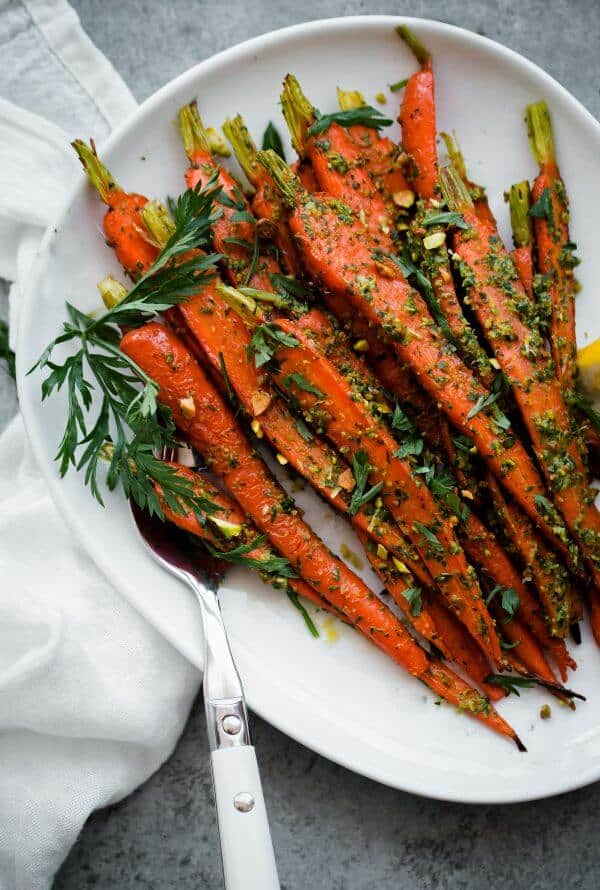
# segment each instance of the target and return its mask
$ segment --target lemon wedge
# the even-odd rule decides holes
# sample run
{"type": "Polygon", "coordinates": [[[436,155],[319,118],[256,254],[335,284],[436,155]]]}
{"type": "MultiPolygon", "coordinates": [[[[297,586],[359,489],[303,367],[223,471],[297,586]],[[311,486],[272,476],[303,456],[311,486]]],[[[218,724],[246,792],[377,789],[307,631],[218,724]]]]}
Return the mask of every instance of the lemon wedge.
{"type": "Polygon", "coordinates": [[[594,341],[578,351],[577,360],[581,382],[585,390],[592,396],[600,394],[600,337],[594,341]]]}

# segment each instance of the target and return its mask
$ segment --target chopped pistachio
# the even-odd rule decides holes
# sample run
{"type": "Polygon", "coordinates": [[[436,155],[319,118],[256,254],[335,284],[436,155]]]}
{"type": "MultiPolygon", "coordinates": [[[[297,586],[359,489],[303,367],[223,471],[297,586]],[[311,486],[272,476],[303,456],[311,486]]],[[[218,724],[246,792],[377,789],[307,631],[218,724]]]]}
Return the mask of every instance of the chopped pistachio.
{"type": "Polygon", "coordinates": [[[251,429],[258,439],[263,438],[263,432],[262,427],[259,421],[255,419],[251,423],[251,429]]]}
{"type": "Polygon", "coordinates": [[[423,244],[426,250],[433,250],[438,248],[445,244],[446,238],[445,232],[441,231],[439,232],[435,232],[427,236],[423,240],[423,244]]]}
{"type": "Polygon", "coordinates": [[[237,536],[242,532],[243,526],[238,523],[234,523],[216,516],[208,515],[207,519],[217,527],[226,538],[232,538],[237,536]]]}
{"type": "Polygon", "coordinates": [[[540,715],[541,719],[546,720],[550,719],[551,715],[551,708],[549,704],[544,704],[540,710],[540,715]]]}
{"type": "Polygon", "coordinates": [[[288,460],[285,456],[280,453],[276,453],[276,458],[278,462],[281,466],[283,466],[287,465],[289,461],[288,460]]]}
{"type": "Polygon", "coordinates": [[[378,92],[375,96],[376,101],[380,104],[386,104],[387,100],[387,98],[383,92],[378,92]]]}
{"type": "Polygon", "coordinates": [[[383,561],[387,560],[388,552],[386,548],[380,543],[377,546],[376,551],[377,557],[383,561]]]}
{"type": "Polygon", "coordinates": [[[257,417],[261,414],[268,408],[271,402],[271,398],[270,394],[262,390],[257,390],[252,396],[252,407],[254,416],[257,417]]]}
{"type": "Polygon", "coordinates": [[[368,352],[369,348],[368,340],[364,339],[359,339],[353,344],[353,348],[355,352],[363,353],[368,352]]]}
{"type": "Polygon", "coordinates": [[[399,191],[393,193],[392,198],[393,201],[396,206],[407,209],[413,205],[415,201],[415,193],[411,190],[408,189],[399,191]]]}
{"type": "Polygon", "coordinates": [[[196,411],[196,407],[194,399],[190,396],[179,400],[179,407],[183,416],[187,419],[191,419],[195,417],[196,411]]]}
{"type": "Polygon", "coordinates": [[[397,571],[403,574],[410,574],[410,571],[406,564],[399,559],[393,556],[392,561],[397,571]]]}

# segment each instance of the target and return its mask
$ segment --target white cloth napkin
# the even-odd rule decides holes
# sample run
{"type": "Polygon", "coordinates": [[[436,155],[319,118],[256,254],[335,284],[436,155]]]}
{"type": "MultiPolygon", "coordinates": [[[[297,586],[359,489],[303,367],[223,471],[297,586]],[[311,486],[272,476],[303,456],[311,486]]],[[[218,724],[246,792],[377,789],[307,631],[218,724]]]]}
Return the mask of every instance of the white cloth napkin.
{"type": "MultiPolygon", "coordinates": [[[[73,540],[53,506],[31,456],[19,416],[0,438],[0,890],[42,890],[48,886],[91,811],[121,799],[147,778],[169,756],[184,725],[199,682],[198,672],[115,592],[73,540]]],[[[0,276],[11,279],[10,314],[13,337],[17,328],[19,294],[45,227],[50,223],[80,167],[66,147],[72,137],[93,135],[100,140],[135,107],[133,98],[108,61],[95,48],[81,30],[77,16],[64,0],[0,0],[0,128],[0,276]]]]}

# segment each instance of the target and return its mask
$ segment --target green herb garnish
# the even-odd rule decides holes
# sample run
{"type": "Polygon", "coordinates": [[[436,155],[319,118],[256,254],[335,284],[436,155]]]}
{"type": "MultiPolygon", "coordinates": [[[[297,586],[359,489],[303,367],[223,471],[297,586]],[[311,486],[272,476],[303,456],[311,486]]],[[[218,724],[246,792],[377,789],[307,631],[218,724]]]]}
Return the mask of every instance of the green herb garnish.
{"type": "Polygon", "coordinates": [[[269,122],[265,130],[262,141],[262,150],[272,150],[285,161],[286,160],[282,142],[280,135],[273,123],[269,122]]]}
{"type": "Polygon", "coordinates": [[[489,605],[496,596],[501,592],[501,601],[502,607],[507,616],[504,623],[508,623],[515,615],[520,604],[520,599],[514,588],[506,588],[501,585],[496,585],[492,590],[486,599],[486,604],[489,605]]]}
{"type": "Polygon", "coordinates": [[[381,111],[367,105],[347,110],[321,115],[315,110],[317,118],[307,131],[307,137],[319,135],[324,132],[334,123],[346,128],[356,125],[359,125],[378,130],[391,125],[393,121],[384,117],[381,111]]]}
{"type": "Polygon", "coordinates": [[[318,389],[310,383],[304,375],[297,373],[293,373],[286,376],[282,381],[284,386],[289,388],[293,384],[299,389],[312,394],[320,398],[324,398],[324,394],[318,389]]]}
{"type": "Polygon", "coordinates": [[[275,353],[280,347],[293,347],[301,345],[295,336],[287,334],[272,324],[264,323],[255,328],[250,342],[247,349],[248,357],[254,358],[255,366],[258,368],[262,367],[272,361],[275,353]]]}
{"type": "Polygon", "coordinates": [[[415,587],[410,587],[403,591],[402,594],[409,604],[409,609],[412,616],[417,617],[421,614],[422,606],[422,592],[421,588],[415,587]]]}
{"type": "Polygon", "coordinates": [[[376,497],[382,489],[383,483],[379,482],[367,490],[368,478],[371,470],[366,453],[360,449],[353,457],[352,466],[355,482],[355,486],[353,490],[348,510],[350,515],[354,516],[362,506],[376,497]]]}
{"type": "Polygon", "coordinates": [[[320,634],[309,613],[301,602],[297,593],[289,588],[286,591],[288,597],[296,609],[300,612],[307,627],[312,636],[319,639],[320,634]]]}
{"type": "Polygon", "coordinates": [[[426,213],[422,221],[423,226],[428,227],[440,225],[451,225],[462,230],[466,230],[470,228],[461,213],[454,211],[443,211],[441,212],[430,212],[426,213]]]}
{"type": "Polygon", "coordinates": [[[507,695],[514,694],[520,698],[519,688],[531,688],[536,685],[533,680],[525,678],[500,674],[490,674],[485,678],[485,682],[490,684],[499,686],[505,690],[507,695]]]}

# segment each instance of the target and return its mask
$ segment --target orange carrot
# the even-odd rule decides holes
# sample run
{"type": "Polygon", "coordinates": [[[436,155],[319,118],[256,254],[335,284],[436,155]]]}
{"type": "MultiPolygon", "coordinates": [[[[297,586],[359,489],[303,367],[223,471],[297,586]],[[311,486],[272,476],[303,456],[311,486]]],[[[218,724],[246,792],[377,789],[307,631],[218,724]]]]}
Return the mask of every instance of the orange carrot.
{"type": "Polygon", "coordinates": [[[179,124],[185,151],[191,164],[185,174],[188,188],[204,187],[218,172],[218,182],[222,189],[223,216],[213,226],[213,241],[215,249],[223,256],[227,277],[235,284],[263,288],[270,286],[269,274],[280,271],[274,257],[262,250],[256,223],[247,219],[247,202],[238,184],[224,168],[215,164],[202,122],[194,102],[179,111],[179,124]]]}
{"type": "Polygon", "coordinates": [[[573,389],[577,376],[576,354],[575,307],[576,285],[572,268],[578,263],[573,254],[574,245],[570,242],[568,222],[569,215],[567,194],[556,161],[550,116],[545,102],[541,101],[528,106],[526,110],[526,119],[532,151],[540,167],[540,172],[533,185],[532,194],[534,204],[530,212],[534,219],[537,269],[549,277],[549,289],[552,309],[550,323],[549,338],[557,379],[569,390],[573,389]]]}
{"type": "Polygon", "coordinates": [[[545,490],[536,468],[523,446],[513,438],[506,439],[483,405],[490,395],[451,351],[435,328],[420,295],[407,283],[398,267],[391,259],[379,256],[353,208],[326,197],[307,194],[285,164],[272,152],[258,153],[291,206],[290,225],[299,242],[306,265],[315,279],[342,298],[346,298],[368,321],[377,326],[401,361],[409,365],[420,383],[445,412],[453,423],[475,442],[480,453],[503,483],[554,544],[562,550],[566,549],[564,528],[554,515],[549,522],[536,505],[536,497],[545,497],[545,490]]]}
{"type": "Polygon", "coordinates": [[[495,632],[484,607],[476,580],[466,562],[450,525],[444,517],[426,485],[415,477],[408,459],[397,456],[397,442],[356,398],[351,387],[304,334],[290,320],[278,319],[277,326],[286,333],[293,333],[299,344],[294,347],[282,346],[277,352],[277,369],[274,375],[281,387],[291,390],[308,417],[316,420],[336,447],[345,451],[357,461],[369,462],[371,484],[380,486],[383,501],[427,566],[449,605],[466,625],[493,663],[500,664],[501,658],[495,632]]]}
{"type": "MultiPolygon", "coordinates": [[[[482,329],[508,380],[556,504],[594,577],[596,587],[600,587],[600,517],[587,486],[587,472],[578,442],[573,435],[569,416],[560,387],[553,375],[552,364],[537,326],[530,316],[530,304],[496,229],[478,219],[469,195],[462,181],[451,168],[447,168],[443,177],[444,194],[452,209],[461,212],[469,228],[468,233],[458,231],[454,237],[455,251],[467,272],[468,297],[482,329]]],[[[537,508],[549,519],[558,514],[553,505],[542,496],[537,508]]]]}
{"type": "Polygon", "coordinates": [[[120,347],[157,382],[159,400],[172,411],[174,421],[191,445],[204,453],[212,471],[221,477],[230,493],[280,554],[288,558],[300,577],[306,580],[372,642],[410,673],[418,677],[449,701],[464,708],[492,728],[519,743],[514,732],[494,711],[487,700],[452,673],[427,655],[393,614],[342,561],[335,557],[301,518],[293,503],[272,477],[245,439],[228,407],[184,345],[170,330],[156,322],[126,333],[120,347]]]}
{"type": "Polygon", "coordinates": [[[429,52],[406,26],[398,26],[397,32],[410,48],[420,65],[420,69],[409,78],[404,91],[399,120],[402,130],[402,141],[404,150],[411,156],[413,163],[410,178],[420,196],[429,200],[435,195],[437,180],[436,119],[434,93],[434,76],[429,52]]]}
{"type": "MultiPolygon", "coordinates": [[[[266,563],[274,554],[273,550],[258,540],[259,534],[248,522],[246,517],[235,503],[199,473],[175,463],[168,463],[176,470],[178,474],[187,478],[196,494],[209,500],[219,508],[215,515],[207,516],[205,521],[201,523],[194,511],[176,512],[171,509],[162,496],[158,484],[154,484],[166,519],[182,530],[209,542],[218,551],[225,551],[240,544],[249,545],[256,539],[257,545],[246,554],[249,560],[266,563]]],[[[290,578],[280,578],[277,586],[283,586],[308,599],[321,608],[332,611],[332,607],[311,585],[300,579],[290,578]]]]}
{"type": "Polygon", "coordinates": [[[156,257],[156,250],[144,235],[144,228],[140,212],[148,200],[140,195],[124,192],[98,158],[93,141],[89,147],[80,140],[75,140],[72,144],[79,157],[87,175],[108,208],[103,224],[107,242],[114,249],[121,264],[129,276],[134,280],[151,265],[156,257]]]}
{"type": "Polygon", "coordinates": [[[470,678],[480,686],[491,700],[496,701],[504,697],[506,693],[501,687],[493,684],[487,684],[485,681],[490,672],[490,667],[482,652],[473,639],[453,613],[448,610],[439,599],[434,596],[424,593],[425,602],[439,634],[450,654],[450,658],[464,669],[470,678]]]}

